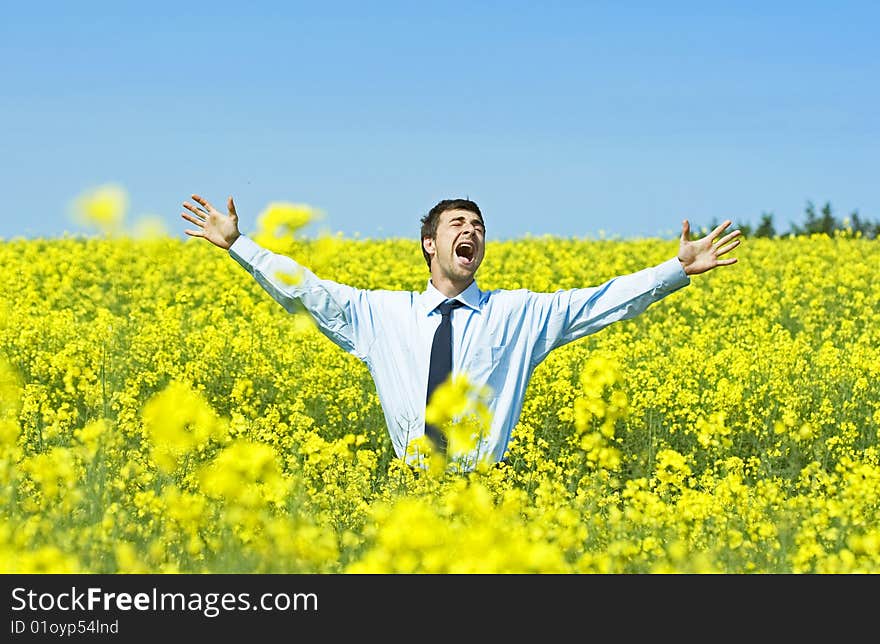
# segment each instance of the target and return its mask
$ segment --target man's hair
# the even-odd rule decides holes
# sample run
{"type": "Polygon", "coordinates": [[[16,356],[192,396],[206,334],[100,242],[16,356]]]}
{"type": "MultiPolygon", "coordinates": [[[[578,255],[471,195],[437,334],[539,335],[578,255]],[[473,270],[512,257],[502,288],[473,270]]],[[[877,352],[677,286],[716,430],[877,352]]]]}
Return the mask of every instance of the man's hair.
{"type": "Polygon", "coordinates": [[[471,212],[479,216],[481,221],[485,229],[482,214],[477,204],[469,199],[447,199],[439,202],[424,216],[421,219],[421,227],[420,244],[422,252],[429,269],[431,260],[430,256],[424,247],[423,241],[426,237],[434,239],[436,235],[439,218],[442,213],[449,210],[463,210],[471,212]]]}

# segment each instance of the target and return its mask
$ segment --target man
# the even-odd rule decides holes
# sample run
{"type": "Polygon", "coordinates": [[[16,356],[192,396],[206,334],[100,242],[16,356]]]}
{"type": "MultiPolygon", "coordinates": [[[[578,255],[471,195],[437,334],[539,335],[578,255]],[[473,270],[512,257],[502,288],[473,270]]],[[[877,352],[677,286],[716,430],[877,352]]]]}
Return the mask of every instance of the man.
{"type": "Polygon", "coordinates": [[[188,236],[201,237],[230,253],[286,311],[295,311],[299,301],[311,315],[322,332],[336,344],[366,363],[374,379],[396,456],[410,459],[408,448],[414,440],[426,434],[441,453],[446,447],[443,434],[425,421],[426,403],[437,384],[449,375],[465,374],[476,387],[488,386],[491,427],[479,437],[472,453],[464,460],[471,468],[480,458],[493,462],[504,460],[511,433],[520,416],[525,391],[533,371],[553,349],[600,330],[612,322],[634,317],[653,303],[690,283],[690,276],[737,262],[735,258],[719,259],[739,245],[739,229],[721,236],[731,222],[726,220],[702,239],[689,241],[689,221],[683,221],[678,255],[654,267],[611,279],[600,286],[543,293],[520,290],[481,291],[474,280],[485,253],[485,224],[478,204],[466,199],[442,200],[422,218],[421,245],[431,275],[424,292],[413,292],[359,289],[319,278],[290,258],[270,252],[240,233],[233,198],[228,198],[228,214],[224,215],[199,195],[191,195],[197,206],[184,201],[182,217],[197,227],[184,231],[188,236]],[[301,274],[295,286],[277,276],[301,274]]]}

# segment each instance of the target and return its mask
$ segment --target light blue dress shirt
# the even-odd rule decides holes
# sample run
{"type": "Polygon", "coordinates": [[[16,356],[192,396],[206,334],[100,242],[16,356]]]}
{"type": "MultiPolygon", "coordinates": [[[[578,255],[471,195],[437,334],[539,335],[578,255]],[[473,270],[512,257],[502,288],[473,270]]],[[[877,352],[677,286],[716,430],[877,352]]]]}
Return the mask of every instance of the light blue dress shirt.
{"type": "MultiPolygon", "coordinates": [[[[452,313],[453,375],[464,373],[476,386],[489,386],[488,406],[493,415],[490,430],[483,436],[469,462],[487,456],[491,463],[502,459],[522,409],[525,392],[533,371],[553,349],[593,333],[614,322],[636,316],[652,304],[691,282],[675,257],[656,266],[611,279],[600,286],[540,293],[523,289],[483,291],[474,282],[455,298],[465,304],[452,313]]],[[[330,340],[365,363],[372,374],[396,456],[404,457],[408,443],[424,434],[425,404],[431,345],[442,315],[435,308],[447,298],[428,281],[425,292],[365,290],[322,279],[287,256],[271,253],[243,234],[230,247],[229,254],[256,279],[259,284],[289,312],[297,311],[299,301],[330,340]],[[302,275],[295,285],[286,284],[278,275],[302,275]]]]}

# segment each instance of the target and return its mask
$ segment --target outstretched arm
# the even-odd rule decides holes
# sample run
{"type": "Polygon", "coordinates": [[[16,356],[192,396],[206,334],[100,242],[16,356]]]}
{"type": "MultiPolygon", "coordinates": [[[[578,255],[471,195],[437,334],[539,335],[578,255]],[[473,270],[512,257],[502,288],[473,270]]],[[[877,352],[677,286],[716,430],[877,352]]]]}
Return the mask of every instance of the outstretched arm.
{"type": "Polygon", "coordinates": [[[194,194],[190,196],[199,206],[192,205],[188,202],[183,202],[183,206],[193,214],[181,213],[182,218],[196,225],[198,229],[188,229],[184,231],[188,236],[201,237],[227,251],[240,235],[238,224],[238,218],[232,196],[228,200],[228,215],[225,215],[217,210],[203,198],[198,195],[194,194]]]}
{"type": "Polygon", "coordinates": [[[345,350],[364,360],[366,356],[362,349],[370,346],[374,334],[368,292],[320,278],[290,257],[272,252],[260,246],[246,235],[241,234],[238,225],[238,218],[232,196],[228,200],[228,215],[221,213],[199,195],[193,194],[192,198],[198,206],[184,201],[183,205],[188,211],[180,215],[197,227],[183,231],[189,236],[200,237],[225,250],[280,304],[289,312],[298,312],[304,307],[324,334],[345,350]]]}
{"type": "Polygon", "coordinates": [[[731,251],[740,244],[740,230],[734,230],[718,240],[718,238],[731,223],[730,219],[719,225],[703,238],[693,241],[689,240],[690,229],[688,220],[683,220],[678,257],[683,269],[687,275],[694,275],[706,272],[718,266],[730,265],[738,262],[736,258],[719,259],[719,257],[731,251]]]}

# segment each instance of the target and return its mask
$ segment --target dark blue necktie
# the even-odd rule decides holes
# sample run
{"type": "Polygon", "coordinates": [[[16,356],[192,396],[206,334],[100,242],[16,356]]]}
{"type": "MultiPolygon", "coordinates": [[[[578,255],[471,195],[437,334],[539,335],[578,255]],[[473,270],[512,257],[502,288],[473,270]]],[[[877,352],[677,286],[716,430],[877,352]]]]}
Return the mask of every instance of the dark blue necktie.
{"type": "MultiPolygon", "coordinates": [[[[452,334],[451,313],[453,309],[463,305],[456,300],[442,302],[438,307],[442,316],[441,321],[434,335],[430,357],[426,403],[430,400],[432,394],[437,387],[447,379],[452,370],[452,334]]],[[[425,422],[425,432],[434,443],[439,452],[446,453],[446,437],[440,429],[432,424],[425,422]]]]}

